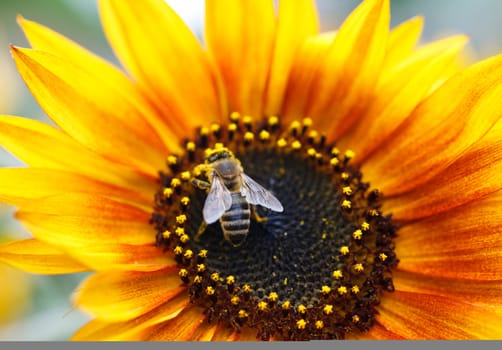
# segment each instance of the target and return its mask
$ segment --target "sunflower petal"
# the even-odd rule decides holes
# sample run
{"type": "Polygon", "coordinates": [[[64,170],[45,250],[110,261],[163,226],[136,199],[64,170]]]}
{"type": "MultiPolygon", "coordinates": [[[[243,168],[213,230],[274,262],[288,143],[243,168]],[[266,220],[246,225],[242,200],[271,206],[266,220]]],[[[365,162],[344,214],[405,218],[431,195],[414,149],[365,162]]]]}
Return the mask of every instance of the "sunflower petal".
{"type": "Polygon", "coordinates": [[[502,245],[499,238],[502,233],[502,218],[500,210],[502,202],[502,193],[498,192],[481,200],[474,202],[426,219],[416,221],[403,226],[400,230],[396,243],[396,252],[400,259],[399,269],[431,276],[480,280],[500,280],[502,276],[502,245]],[[422,247],[418,251],[416,247],[422,247]]]}
{"type": "Polygon", "coordinates": [[[409,191],[428,181],[459,159],[464,152],[490,130],[500,117],[499,103],[502,98],[502,54],[476,64],[450,79],[419,105],[405,123],[393,133],[392,137],[365,161],[362,170],[375,186],[388,196],[392,196],[409,191]]]}
{"type": "Polygon", "coordinates": [[[390,331],[408,339],[499,339],[502,335],[502,317],[483,308],[440,296],[428,294],[395,291],[391,296],[383,298],[378,308],[377,322],[390,331]]]}
{"type": "Polygon", "coordinates": [[[163,134],[162,140],[170,150],[176,150],[178,143],[174,142],[177,138],[162,120],[158,117],[158,113],[153,111],[142,98],[135,85],[117,68],[108,62],[60,34],[38,23],[23,18],[18,15],[18,21],[33,48],[48,52],[60,57],[91,73],[99,77],[104,81],[108,82],[111,86],[120,87],[115,91],[121,94],[136,108],[141,112],[127,115],[121,114],[116,115],[120,122],[135,126],[144,124],[141,118],[146,120],[155,128],[150,130],[155,134],[157,139],[163,134]]]}
{"type": "Polygon", "coordinates": [[[40,105],[54,122],[75,139],[85,146],[119,163],[131,165],[148,174],[155,175],[157,170],[163,165],[163,156],[165,149],[153,129],[140,118],[135,117],[139,112],[127,99],[120,90],[121,86],[114,86],[94,72],[86,71],[63,59],[43,51],[12,47],[12,53],[19,72],[40,105]],[[125,160],[124,154],[128,155],[125,160]]]}
{"type": "Polygon", "coordinates": [[[110,244],[94,244],[91,246],[85,246],[79,249],[71,250],[71,255],[96,271],[116,270],[137,271],[156,271],[170,267],[174,268],[177,263],[160,248],[153,245],[136,245],[112,243],[110,244]]]}
{"type": "Polygon", "coordinates": [[[31,273],[42,274],[63,274],[87,271],[88,267],[77,261],[62,251],[50,245],[35,239],[24,239],[0,245],[0,261],[1,261],[17,268],[31,273]]]}
{"type": "Polygon", "coordinates": [[[188,307],[176,317],[164,324],[160,325],[154,329],[153,329],[151,334],[146,340],[161,341],[207,341],[211,340],[217,328],[214,323],[209,323],[206,318],[201,309],[195,306],[188,307]]]}
{"type": "Polygon", "coordinates": [[[120,61],[142,86],[148,88],[148,94],[171,116],[164,121],[178,134],[184,134],[186,129],[212,120],[219,121],[223,113],[214,72],[207,57],[194,35],[173,10],[164,1],[158,0],[138,1],[100,1],[100,11],[105,32],[120,61]],[[191,103],[186,103],[188,95],[191,103]]]}
{"type": "Polygon", "coordinates": [[[319,129],[327,130],[328,140],[337,139],[352,126],[373,96],[373,90],[379,77],[385,55],[387,39],[389,30],[389,0],[370,0],[362,3],[345,21],[338,32],[333,43],[322,62],[313,85],[308,91],[308,104],[305,112],[305,116],[319,116],[319,129]]]}
{"type": "Polygon", "coordinates": [[[392,211],[395,218],[402,220],[411,220],[437,214],[476,200],[491,193],[497,192],[502,189],[502,182],[500,176],[502,172],[502,119],[488,134],[466,151],[452,164],[428,182],[407,193],[391,198],[385,202],[385,207],[392,211]]]}
{"type": "Polygon", "coordinates": [[[272,59],[274,38],[276,27],[273,2],[266,0],[244,0],[240,1],[226,0],[208,0],[206,4],[206,41],[209,49],[218,67],[228,94],[230,109],[236,111],[254,116],[261,116],[263,111],[263,97],[272,59]]]}
{"type": "Polygon", "coordinates": [[[69,171],[113,184],[125,188],[133,188],[149,193],[155,192],[157,186],[152,179],[147,178],[120,165],[109,162],[85,148],[63,133],[53,127],[41,122],[25,118],[10,116],[0,116],[0,144],[29,166],[40,168],[55,169],[69,171]]]}
{"type": "Polygon", "coordinates": [[[73,301],[80,309],[93,315],[100,319],[111,322],[129,320],[144,314],[176,297],[181,291],[187,289],[182,284],[177,274],[170,271],[161,270],[153,272],[100,272],[91,276],[80,285],[73,296],[73,301]]]}
{"type": "Polygon", "coordinates": [[[278,17],[276,39],[274,47],[272,62],[265,98],[265,115],[279,115],[283,100],[285,89],[293,60],[301,43],[308,37],[317,34],[319,29],[319,25],[314,1],[310,0],[301,0],[297,1],[279,1],[278,17]]]}
{"type": "Polygon", "coordinates": [[[356,125],[343,138],[340,143],[341,148],[352,148],[356,153],[355,162],[360,163],[395,131],[406,119],[416,107],[432,90],[438,83],[442,82],[453,61],[465,44],[467,40],[465,36],[456,36],[432,43],[421,48],[405,60],[394,66],[386,72],[383,72],[377,87],[378,93],[356,125]]]}
{"type": "Polygon", "coordinates": [[[123,322],[116,322],[112,323],[97,319],[90,322],[77,331],[73,336],[72,340],[80,341],[99,340],[134,340],[145,339],[151,332],[151,328],[157,325],[167,321],[175,317],[189,305],[190,303],[183,289],[180,289],[179,294],[164,304],[136,318],[123,322]]]}
{"type": "Polygon", "coordinates": [[[34,200],[47,196],[72,192],[95,194],[113,198],[117,200],[138,202],[144,205],[150,204],[151,200],[149,196],[110,184],[88,178],[81,175],[69,172],[52,169],[26,168],[0,168],[0,201],[17,206],[21,206],[34,200]]]}
{"type": "Polygon", "coordinates": [[[486,308],[494,311],[501,310],[502,306],[502,280],[498,280],[482,281],[478,280],[455,278],[449,278],[442,276],[439,277],[404,271],[398,269],[392,273],[395,287],[399,291],[437,295],[446,297],[475,305],[481,305],[486,308]]]}
{"type": "Polygon", "coordinates": [[[36,200],[26,205],[17,213],[18,217],[39,240],[56,245],[74,249],[95,244],[118,243],[138,245],[153,244],[155,239],[151,226],[148,224],[150,216],[148,212],[128,204],[115,201],[105,197],[87,194],[70,193],[63,195],[56,195],[36,200]]]}
{"type": "Polygon", "coordinates": [[[400,24],[392,30],[390,31],[388,39],[383,71],[386,71],[394,67],[414,52],[415,47],[418,42],[423,26],[423,17],[415,17],[400,24]]]}

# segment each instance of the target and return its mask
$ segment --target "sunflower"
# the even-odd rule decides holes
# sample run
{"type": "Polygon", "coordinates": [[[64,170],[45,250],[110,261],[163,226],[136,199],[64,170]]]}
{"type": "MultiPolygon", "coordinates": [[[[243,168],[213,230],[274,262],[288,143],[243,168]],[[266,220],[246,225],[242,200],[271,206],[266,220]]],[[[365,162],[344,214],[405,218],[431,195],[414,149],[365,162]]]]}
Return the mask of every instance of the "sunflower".
{"type": "Polygon", "coordinates": [[[126,73],[62,36],[34,22],[18,18],[33,48],[10,48],[20,74],[55,126],[19,117],[1,116],[1,144],[29,167],[1,169],[0,199],[19,208],[16,215],[34,237],[1,246],[0,259],[28,272],[47,274],[92,272],[73,294],[74,305],[95,318],[75,333],[74,340],[179,340],[438,339],[500,338],[502,334],[501,234],[502,168],[502,56],[492,57],[464,69],[457,62],[466,38],[459,35],[417,47],[423,19],[414,18],[389,31],[389,1],[365,0],[345,21],[336,33],[319,33],[317,14],[312,1],[280,1],[276,13],[273,1],[207,1],[204,45],[163,1],[102,1],[98,4],[105,32],[126,73]]]}

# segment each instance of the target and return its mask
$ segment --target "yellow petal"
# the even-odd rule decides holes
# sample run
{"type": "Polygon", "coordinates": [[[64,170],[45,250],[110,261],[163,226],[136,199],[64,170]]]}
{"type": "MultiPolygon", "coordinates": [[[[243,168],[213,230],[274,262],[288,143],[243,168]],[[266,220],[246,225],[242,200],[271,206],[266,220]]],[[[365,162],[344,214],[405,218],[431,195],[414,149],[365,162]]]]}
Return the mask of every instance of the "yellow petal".
{"type": "Polygon", "coordinates": [[[147,195],[141,192],[135,192],[130,189],[123,188],[67,171],[51,169],[27,168],[0,168],[0,201],[17,206],[21,206],[34,200],[47,196],[72,192],[80,193],[97,194],[115,199],[119,201],[140,203],[146,206],[151,203],[151,195],[147,195]]]}
{"type": "Polygon", "coordinates": [[[63,274],[87,271],[88,267],[72,258],[67,254],[51,245],[47,244],[35,239],[28,239],[10,242],[6,244],[0,245],[0,261],[4,262],[14,267],[31,273],[42,274],[63,274]]]}
{"type": "Polygon", "coordinates": [[[429,181],[411,191],[385,201],[385,208],[393,213],[394,217],[399,220],[411,220],[437,214],[476,200],[491,193],[499,191],[502,187],[502,119],[489,133],[467,150],[452,164],[429,181]]]}
{"type": "Polygon", "coordinates": [[[70,250],[72,256],[82,262],[86,265],[97,271],[115,270],[138,271],[156,271],[170,267],[174,268],[176,263],[171,256],[166,254],[163,249],[153,245],[136,245],[112,243],[104,244],[97,243],[89,246],[84,246],[70,250]]]}
{"type": "Polygon", "coordinates": [[[86,279],[77,289],[73,297],[73,301],[80,309],[93,315],[100,319],[110,322],[129,320],[144,314],[176,297],[182,291],[186,289],[180,280],[177,274],[170,271],[142,272],[99,272],[86,279]]]}
{"type": "Polygon", "coordinates": [[[502,214],[500,209],[502,202],[502,192],[498,192],[483,199],[431,217],[404,225],[399,231],[399,235],[396,241],[396,253],[400,260],[399,268],[402,270],[439,277],[479,280],[500,280],[502,276],[502,245],[500,238],[502,231],[502,214]]]}
{"type": "Polygon", "coordinates": [[[165,2],[160,0],[136,1],[122,1],[100,1],[100,12],[105,32],[115,52],[125,67],[138,81],[140,85],[147,89],[145,93],[163,110],[166,124],[179,135],[185,135],[187,130],[198,124],[204,124],[210,121],[219,121],[225,111],[221,108],[217,81],[209,60],[194,35],[178,16],[165,2]]]}
{"type": "Polygon", "coordinates": [[[92,321],[85,325],[73,335],[72,340],[80,341],[99,340],[143,340],[151,333],[150,329],[156,325],[167,321],[175,317],[190,304],[189,299],[185,293],[185,290],[181,290],[178,295],[164,304],[134,319],[122,322],[116,322],[112,323],[97,319],[92,321]]]}
{"type": "Polygon", "coordinates": [[[272,58],[274,38],[276,26],[273,2],[268,0],[244,0],[240,1],[226,0],[207,0],[206,5],[206,42],[220,72],[227,92],[231,110],[254,116],[261,116],[263,112],[264,94],[272,58]]]}
{"type": "Polygon", "coordinates": [[[279,5],[277,27],[276,38],[274,46],[272,61],[265,98],[265,115],[277,115],[280,113],[292,62],[297,53],[299,47],[307,37],[317,34],[319,29],[317,14],[314,1],[310,0],[287,1],[279,1],[279,5]]]}
{"type": "Polygon", "coordinates": [[[164,146],[151,127],[140,118],[136,117],[139,112],[127,99],[120,90],[122,86],[116,86],[99,76],[99,72],[90,72],[82,69],[68,61],[43,51],[17,48],[13,47],[12,52],[19,72],[25,82],[40,105],[52,120],[67,133],[83,145],[108,158],[118,163],[134,166],[145,173],[155,175],[158,169],[162,167],[165,150],[164,146]]]}
{"type": "Polygon", "coordinates": [[[396,65],[412,54],[419,39],[423,26],[423,17],[415,17],[402,23],[395,28],[389,33],[383,71],[391,69],[396,65]]]}
{"type": "Polygon", "coordinates": [[[211,340],[216,330],[216,324],[208,322],[206,317],[203,313],[201,308],[194,306],[188,307],[176,317],[164,324],[157,327],[152,330],[152,334],[146,340],[161,341],[207,341],[211,340]]]}
{"type": "Polygon", "coordinates": [[[339,143],[340,147],[353,149],[356,153],[355,162],[360,163],[383,142],[388,139],[391,135],[406,119],[417,106],[443,78],[457,55],[467,41],[464,35],[445,39],[422,47],[403,61],[384,72],[377,86],[378,93],[368,107],[359,121],[343,138],[339,143]]]}
{"type": "Polygon", "coordinates": [[[390,196],[406,192],[431,179],[457,160],[461,154],[488,132],[500,117],[500,102],[502,98],[502,55],[482,61],[470,67],[463,72],[451,78],[416,108],[410,117],[377,152],[372,155],[363,165],[362,170],[369,180],[386,195],[390,196]]]}
{"type": "Polygon", "coordinates": [[[484,308],[465,303],[436,295],[395,291],[390,295],[383,298],[378,308],[379,313],[376,318],[379,323],[388,330],[408,339],[499,339],[502,335],[502,318],[484,308]]]}
{"type": "Polygon", "coordinates": [[[65,134],[53,127],[37,121],[26,118],[7,116],[0,116],[0,144],[29,166],[42,168],[64,170],[80,174],[125,188],[129,188],[146,193],[154,193],[157,186],[152,178],[146,178],[123,166],[107,161],[76,142],[65,134]]]}
{"type": "Polygon", "coordinates": [[[153,244],[155,240],[155,234],[152,226],[148,224],[150,213],[129,204],[118,202],[108,198],[87,194],[70,193],[65,195],[56,195],[42,198],[24,206],[16,215],[28,229],[40,240],[59,246],[75,249],[84,246],[92,246],[93,244],[118,243],[138,245],[153,244]]]}
{"type": "Polygon", "coordinates": [[[322,61],[312,87],[306,91],[308,98],[305,114],[307,116],[319,116],[319,129],[327,131],[328,141],[336,139],[352,126],[373,96],[373,91],[381,71],[386,49],[386,45],[389,29],[389,0],[367,0],[362,3],[345,21],[338,32],[331,47],[322,61]]]}
{"type": "Polygon", "coordinates": [[[60,57],[91,73],[98,76],[111,85],[120,88],[116,92],[121,94],[140,112],[135,114],[117,114],[116,116],[123,123],[129,123],[129,125],[142,125],[141,117],[145,119],[155,128],[152,131],[157,139],[161,135],[161,141],[165,143],[170,150],[176,150],[178,146],[177,138],[155,111],[151,108],[138,91],[136,86],[117,68],[108,62],[90,52],[64,36],[36,22],[30,21],[18,16],[18,22],[21,26],[31,46],[42,51],[50,52],[56,56],[60,57]]]}

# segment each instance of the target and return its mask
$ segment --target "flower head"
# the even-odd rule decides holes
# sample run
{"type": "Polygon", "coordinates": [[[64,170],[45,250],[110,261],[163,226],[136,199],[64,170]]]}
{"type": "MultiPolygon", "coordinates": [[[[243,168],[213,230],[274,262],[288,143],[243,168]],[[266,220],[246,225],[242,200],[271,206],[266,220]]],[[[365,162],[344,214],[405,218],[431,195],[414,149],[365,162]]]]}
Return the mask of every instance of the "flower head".
{"type": "Polygon", "coordinates": [[[29,167],[1,170],[0,200],[18,206],[17,217],[35,237],[0,247],[0,259],[35,273],[95,272],[75,291],[74,303],[96,318],[77,332],[74,339],[228,340],[247,339],[422,338],[498,338],[502,328],[500,286],[500,201],[502,64],[500,55],[461,70],[454,62],[466,39],[459,35],[416,48],[422,20],[416,17],[390,31],[388,0],[365,0],[347,19],[336,33],[319,33],[315,8],[311,1],[280,1],[276,14],[272,1],[206,1],[205,41],[202,45],[173,11],[161,1],[100,1],[104,30],[127,74],[53,31],[26,19],[19,19],[33,49],[11,47],[20,75],[57,127],[18,117],[1,117],[0,143],[29,167]]]}

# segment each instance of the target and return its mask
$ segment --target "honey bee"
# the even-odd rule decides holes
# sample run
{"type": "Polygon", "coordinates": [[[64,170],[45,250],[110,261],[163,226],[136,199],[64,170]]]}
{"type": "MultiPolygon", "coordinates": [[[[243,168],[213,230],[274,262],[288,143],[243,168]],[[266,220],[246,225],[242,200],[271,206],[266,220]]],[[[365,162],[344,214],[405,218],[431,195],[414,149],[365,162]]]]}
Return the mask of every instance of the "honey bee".
{"type": "Polygon", "coordinates": [[[251,214],[259,221],[263,222],[264,218],[259,217],[253,206],[260,205],[277,212],[283,212],[283,207],[279,200],[271,193],[245,174],[240,162],[231,151],[221,146],[207,151],[204,163],[199,165],[194,169],[194,173],[205,172],[209,182],[194,178],[191,183],[202,189],[209,189],[203,208],[203,222],[196,235],[196,239],[203,233],[208,225],[220,220],[224,238],[235,247],[241,245],[247,237],[249,231],[251,214]]]}

